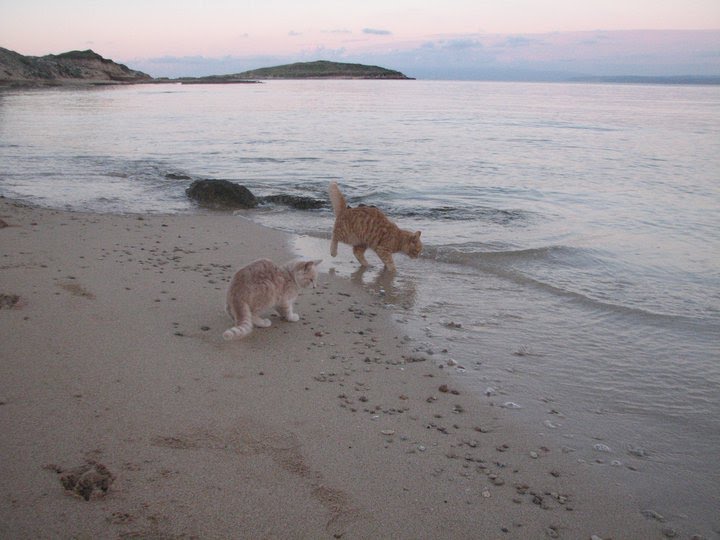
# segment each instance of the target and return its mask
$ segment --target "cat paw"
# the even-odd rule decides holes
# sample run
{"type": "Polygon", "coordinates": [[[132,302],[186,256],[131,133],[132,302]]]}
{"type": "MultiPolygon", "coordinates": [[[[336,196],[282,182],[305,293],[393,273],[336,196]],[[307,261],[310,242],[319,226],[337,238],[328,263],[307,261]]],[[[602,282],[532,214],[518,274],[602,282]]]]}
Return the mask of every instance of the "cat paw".
{"type": "Polygon", "coordinates": [[[262,328],[266,328],[271,326],[272,323],[270,319],[258,319],[254,321],[255,326],[262,328]]]}
{"type": "Polygon", "coordinates": [[[300,318],[301,317],[297,314],[293,313],[289,315],[288,314],[287,321],[292,322],[297,322],[300,318]]]}

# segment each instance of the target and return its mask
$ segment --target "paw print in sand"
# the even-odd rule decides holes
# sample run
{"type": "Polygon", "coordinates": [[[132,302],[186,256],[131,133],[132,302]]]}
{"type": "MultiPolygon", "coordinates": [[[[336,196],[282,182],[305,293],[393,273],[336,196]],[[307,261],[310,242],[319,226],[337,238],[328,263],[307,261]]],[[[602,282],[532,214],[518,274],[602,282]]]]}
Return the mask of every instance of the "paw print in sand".
{"type": "Polygon", "coordinates": [[[49,466],[47,467],[61,474],[60,480],[65,490],[76,493],[82,497],[88,502],[92,494],[96,489],[105,493],[108,491],[110,485],[114,481],[114,477],[104,465],[94,461],[87,461],[84,465],[68,470],[64,470],[56,466],[49,466]]]}

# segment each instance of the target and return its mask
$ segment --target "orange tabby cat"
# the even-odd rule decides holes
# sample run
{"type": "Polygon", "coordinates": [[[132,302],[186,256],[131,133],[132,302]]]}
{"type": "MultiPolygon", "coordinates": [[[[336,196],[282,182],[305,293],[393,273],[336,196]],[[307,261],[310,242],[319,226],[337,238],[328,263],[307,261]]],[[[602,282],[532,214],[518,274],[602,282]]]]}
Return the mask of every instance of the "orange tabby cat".
{"type": "Polygon", "coordinates": [[[421,232],[412,232],[401,229],[390,220],[378,209],[374,207],[364,206],[353,208],[348,207],[345,199],[338,187],[336,181],[331,181],[329,188],[329,193],[334,213],[336,217],[331,240],[331,254],[334,258],[337,254],[338,241],[353,246],[353,253],[363,267],[370,266],[364,255],[367,248],[373,249],[385,265],[386,269],[392,271],[396,270],[392,254],[398,252],[404,253],[412,258],[418,257],[422,250],[422,243],[420,239],[421,232]]]}
{"type": "Polygon", "coordinates": [[[293,303],[298,296],[300,288],[311,286],[315,288],[318,273],[317,266],[323,261],[292,261],[281,267],[266,259],[261,259],[253,262],[237,271],[230,283],[227,294],[227,311],[236,325],[223,333],[223,339],[228,340],[242,338],[249,334],[254,327],[270,327],[271,321],[260,316],[274,307],[280,315],[288,321],[297,322],[300,316],[293,312],[293,303]]]}

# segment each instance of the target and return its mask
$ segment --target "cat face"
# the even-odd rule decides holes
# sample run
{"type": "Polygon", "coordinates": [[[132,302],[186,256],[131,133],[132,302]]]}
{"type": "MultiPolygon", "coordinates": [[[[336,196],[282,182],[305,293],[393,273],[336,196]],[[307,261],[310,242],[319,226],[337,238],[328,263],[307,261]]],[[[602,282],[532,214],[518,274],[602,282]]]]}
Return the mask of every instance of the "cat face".
{"type": "Polygon", "coordinates": [[[316,287],[318,272],[317,267],[323,260],[315,260],[313,261],[299,261],[294,264],[293,272],[296,283],[303,288],[311,286],[312,288],[316,287]]]}
{"type": "Polygon", "coordinates": [[[420,239],[421,232],[417,231],[416,233],[411,233],[404,239],[403,246],[403,252],[412,258],[417,258],[420,254],[423,247],[422,242],[420,239]]]}

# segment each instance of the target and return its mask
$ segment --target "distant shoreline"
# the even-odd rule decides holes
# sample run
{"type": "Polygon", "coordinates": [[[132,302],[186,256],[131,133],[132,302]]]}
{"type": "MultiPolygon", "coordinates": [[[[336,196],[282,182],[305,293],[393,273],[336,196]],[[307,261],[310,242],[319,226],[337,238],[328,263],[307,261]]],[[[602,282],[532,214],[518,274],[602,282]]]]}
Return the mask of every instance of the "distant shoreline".
{"type": "Polygon", "coordinates": [[[571,78],[563,82],[602,83],[625,84],[671,85],[720,85],[720,76],[702,76],[685,75],[681,76],[592,76],[571,78]]]}
{"type": "MultiPolygon", "coordinates": [[[[105,58],[91,50],[77,51],[39,57],[27,56],[0,47],[0,88],[19,88],[97,86],[139,84],[253,84],[271,80],[417,80],[398,71],[373,65],[337,62],[322,60],[295,63],[262,68],[236,73],[195,77],[156,78],[105,58]]],[[[594,83],[607,84],[688,85],[720,85],[720,75],[696,75],[688,74],[667,76],[627,75],[570,75],[538,73],[521,79],[509,77],[488,77],[473,79],[421,79],[426,80],[457,80],[483,82],[594,83]]]]}
{"type": "MultiPolygon", "coordinates": [[[[110,86],[130,86],[147,84],[154,85],[168,85],[172,84],[191,85],[230,85],[261,84],[274,81],[284,81],[361,80],[371,81],[395,79],[368,79],[351,77],[315,78],[277,78],[261,80],[236,79],[218,80],[211,78],[181,78],[173,79],[163,78],[131,82],[123,81],[89,80],[17,81],[0,80],[0,90],[19,89],[66,88],[80,88],[110,86]]],[[[594,84],[672,86],[720,86],[720,77],[703,78],[691,77],[588,77],[563,80],[525,80],[481,79],[409,79],[427,82],[475,82],[565,84],[594,84]]]]}
{"type": "Polygon", "coordinates": [[[23,87],[85,85],[108,85],[145,83],[220,84],[256,83],[264,79],[348,79],[389,80],[413,80],[400,72],[374,65],[333,62],[321,60],[310,62],[302,62],[258,69],[239,73],[198,77],[155,78],[146,73],[131,69],[124,65],[105,58],[91,50],[73,51],[56,55],[48,55],[41,57],[25,56],[13,51],[0,47],[0,86],[23,87]]]}

